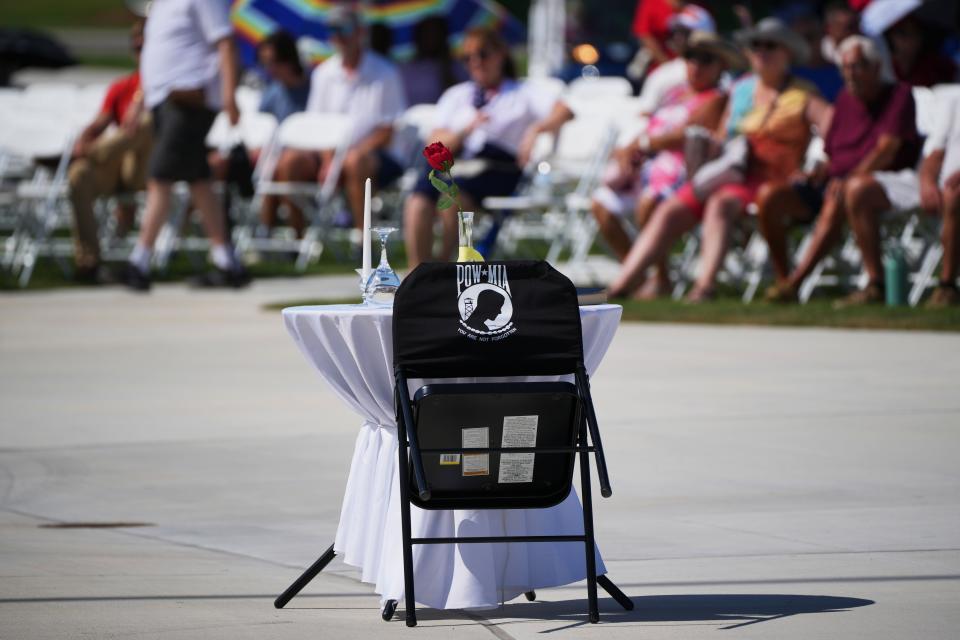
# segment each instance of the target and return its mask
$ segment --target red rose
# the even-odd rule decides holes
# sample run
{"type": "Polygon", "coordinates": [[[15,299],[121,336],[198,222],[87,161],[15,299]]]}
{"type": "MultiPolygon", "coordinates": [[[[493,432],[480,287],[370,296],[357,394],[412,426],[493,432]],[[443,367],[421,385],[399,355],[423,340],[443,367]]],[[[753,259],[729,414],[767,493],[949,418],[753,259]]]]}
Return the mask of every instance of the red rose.
{"type": "Polygon", "coordinates": [[[451,151],[439,142],[435,142],[424,148],[423,154],[432,168],[439,171],[448,172],[455,162],[451,151]]]}

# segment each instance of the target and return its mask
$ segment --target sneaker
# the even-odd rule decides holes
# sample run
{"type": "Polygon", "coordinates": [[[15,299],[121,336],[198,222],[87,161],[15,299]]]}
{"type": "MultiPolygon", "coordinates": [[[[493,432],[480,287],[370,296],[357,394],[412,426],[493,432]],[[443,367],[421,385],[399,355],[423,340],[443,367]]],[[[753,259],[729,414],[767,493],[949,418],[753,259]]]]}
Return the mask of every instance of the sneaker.
{"type": "Polygon", "coordinates": [[[960,305],[960,292],[955,285],[948,285],[940,284],[935,288],[933,293],[925,306],[928,308],[943,308],[960,305]]]}
{"type": "Polygon", "coordinates": [[[248,271],[240,264],[228,270],[215,268],[204,274],[189,279],[189,284],[194,287],[199,288],[232,288],[237,289],[245,287],[250,283],[252,279],[248,271]]]}
{"type": "Polygon", "coordinates": [[[838,309],[847,307],[877,304],[881,304],[885,302],[885,292],[883,284],[871,282],[863,289],[852,293],[842,299],[835,302],[833,306],[838,309]]]}
{"type": "Polygon", "coordinates": [[[140,292],[146,292],[150,290],[152,282],[149,273],[144,273],[132,264],[126,263],[117,275],[117,281],[132,290],[140,292]]]}
{"type": "Polygon", "coordinates": [[[799,293],[796,286],[788,282],[781,282],[773,285],[766,289],[764,296],[764,300],[769,303],[783,304],[792,303],[797,303],[799,300],[799,293]]]}

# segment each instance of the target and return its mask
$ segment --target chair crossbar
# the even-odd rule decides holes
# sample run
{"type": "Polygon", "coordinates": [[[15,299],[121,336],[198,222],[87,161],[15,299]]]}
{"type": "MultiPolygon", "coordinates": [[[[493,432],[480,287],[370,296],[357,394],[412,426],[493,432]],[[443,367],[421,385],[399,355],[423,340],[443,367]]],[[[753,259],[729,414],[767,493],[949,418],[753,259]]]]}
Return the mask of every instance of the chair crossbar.
{"type": "Polygon", "coordinates": [[[583,542],[587,539],[585,535],[543,535],[539,536],[480,536],[458,537],[414,538],[410,540],[412,544],[446,544],[479,543],[540,542],[583,542]]]}

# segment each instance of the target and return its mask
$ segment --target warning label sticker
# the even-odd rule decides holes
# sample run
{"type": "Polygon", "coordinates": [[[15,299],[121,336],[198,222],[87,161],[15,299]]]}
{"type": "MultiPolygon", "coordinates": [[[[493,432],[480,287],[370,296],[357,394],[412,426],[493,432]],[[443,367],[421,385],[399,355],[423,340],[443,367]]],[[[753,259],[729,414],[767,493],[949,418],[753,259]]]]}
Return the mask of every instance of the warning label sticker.
{"type": "MultiPolygon", "coordinates": [[[[464,454],[463,459],[462,472],[463,476],[476,476],[489,475],[489,454],[464,454]]],[[[481,428],[461,428],[463,448],[489,448],[489,430],[486,426],[481,428]]]]}
{"type": "MultiPolygon", "coordinates": [[[[538,422],[538,415],[528,416],[505,416],[503,421],[502,442],[501,447],[505,448],[516,447],[535,447],[538,422]]],[[[498,476],[498,483],[521,483],[532,482],[535,459],[535,453],[503,453],[500,457],[498,476]]]]}

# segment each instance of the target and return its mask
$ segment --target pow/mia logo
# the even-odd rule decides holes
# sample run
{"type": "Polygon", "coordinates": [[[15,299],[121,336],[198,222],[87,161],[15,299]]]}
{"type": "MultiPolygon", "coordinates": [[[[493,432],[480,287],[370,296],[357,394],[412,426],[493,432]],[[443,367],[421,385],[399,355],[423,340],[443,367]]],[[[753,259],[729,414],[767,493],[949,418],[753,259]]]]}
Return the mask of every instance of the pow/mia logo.
{"type": "Polygon", "coordinates": [[[499,340],[513,334],[517,330],[513,322],[513,303],[505,265],[491,265],[484,263],[457,264],[457,301],[460,319],[458,332],[469,338],[483,342],[499,340]]]}

